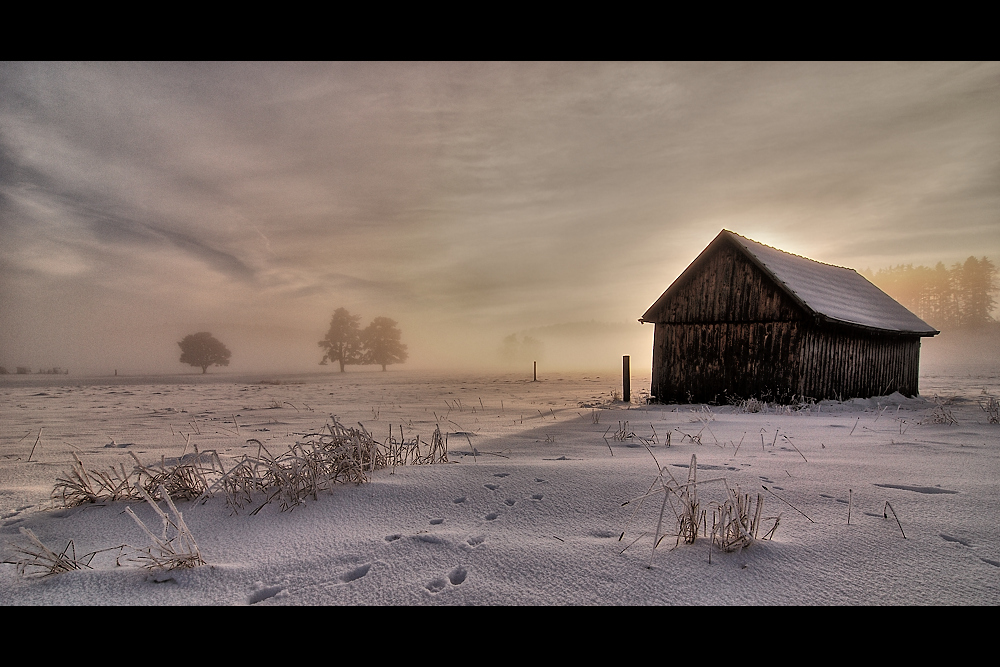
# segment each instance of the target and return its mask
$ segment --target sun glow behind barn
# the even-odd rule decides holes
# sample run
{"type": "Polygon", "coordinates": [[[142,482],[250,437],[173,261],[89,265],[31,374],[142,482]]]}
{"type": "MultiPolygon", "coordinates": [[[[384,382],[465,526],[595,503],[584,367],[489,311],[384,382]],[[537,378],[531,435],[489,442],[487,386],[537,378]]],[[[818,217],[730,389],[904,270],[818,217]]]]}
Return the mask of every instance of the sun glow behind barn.
{"type": "Polygon", "coordinates": [[[7,63],[0,69],[0,367],[69,368],[73,373],[190,372],[178,361],[177,342],[191,333],[209,331],[233,351],[229,371],[320,371],[318,342],[335,308],[397,321],[411,356],[402,368],[506,368],[500,351],[509,335],[538,339],[550,369],[614,368],[626,353],[638,368],[653,333],[635,320],[721,228],[736,229],[764,243],[860,270],[909,263],[960,262],[971,254],[1000,257],[995,176],[1000,165],[1000,64],[981,63],[7,63]]]}

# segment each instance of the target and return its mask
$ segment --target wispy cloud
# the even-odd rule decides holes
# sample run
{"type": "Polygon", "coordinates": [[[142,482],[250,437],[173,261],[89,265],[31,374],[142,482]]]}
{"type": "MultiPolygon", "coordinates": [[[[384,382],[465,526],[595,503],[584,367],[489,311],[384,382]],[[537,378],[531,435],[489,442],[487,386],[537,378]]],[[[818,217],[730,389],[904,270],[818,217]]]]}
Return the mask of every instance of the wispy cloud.
{"type": "MultiPolygon", "coordinates": [[[[217,323],[301,331],[303,341],[317,337],[336,306],[398,318],[426,339],[410,341],[413,363],[451,355],[459,340],[498,340],[510,332],[576,321],[632,322],[722,227],[817,259],[862,268],[909,262],[957,261],[970,254],[1000,255],[997,216],[1000,205],[1000,64],[982,63],[2,63],[0,75],[0,298],[14,318],[61,302],[70,280],[96,315],[79,321],[78,338],[100,339],[103,308],[123,308],[138,319],[172,322],[177,331],[217,323]]],[[[1,363],[73,364],[11,326],[0,325],[1,363]]],[[[95,367],[108,361],[86,347],[95,367]]]]}

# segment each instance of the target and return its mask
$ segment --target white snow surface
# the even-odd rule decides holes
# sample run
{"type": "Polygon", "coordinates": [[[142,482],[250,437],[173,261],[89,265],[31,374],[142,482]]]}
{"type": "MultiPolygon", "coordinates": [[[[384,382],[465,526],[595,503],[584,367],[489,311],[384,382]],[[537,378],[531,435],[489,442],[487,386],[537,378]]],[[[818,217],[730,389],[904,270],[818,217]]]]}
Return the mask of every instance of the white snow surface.
{"type": "Polygon", "coordinates": [[[733,239],[755,257],[800,300],[815,312],[841,322],[892,331],[920,333],[932,333],[936,330],[889,296],[853,269],[827,264],[786,252],[731,233],[733,239]]]}
{"type": "MultiPolygon", "coordinates": [[[[276,377],[226,375],[83,379],[4,376],[0,381],[0,539],[5,560],[16,560],[25,527],[57,553],[72,539],[78,555],[123,544],[149,544],[125,506],[154,527],[154,513],[147,503],[105,503],[58,509],[49,498],[56,479],[71,468],[74,450],[90,469],[131,463],[130,451],[147,464],[177,457],[192,445],[217,451],[227,461],[257,448],[246,441],[257,437],[274,453],[335,416],[346,426],[362,423],[381,440],[393,429],[428,441],[437,423],[448,435],[450,462],[377,471],[366,485],[343,485],[287,512],[272,502],[252,516],[248,508],[234,515],[221,497],[177,504],[207,564],[190,570],[149,570],[134,564],[117,565],[115,551],[100,552],[86,569],[43,577],[23,577],[13,563],[0,564],[0,605],[995,605],[1000,603],[1000,442],[1000,425],[990,423],[981,404],[1000,393],[998,377],[922,376],[922,397],[893,396],[741,412],[738,406],[644,405],[637,390],[631,404],[612,400],[611,391],[622,389],[620,372],[528,376],[391,371],[276,377]],[[764,499],[764,517],[781,517],[773,537],[729,554],[712,548],[707,536],[687,545],[670,535],[652,550],[662,499],[623,504],[647,492],[661,466],[685,481],[694,456],[700,481],[722,477],[729,486],[764,499]]],[[[705,509],[726,498],[723,483],[699,484],[699,497],[705,509]]],[[[633,375],[632,388],[646,388],[650,378],[633,375]]],[[[668,507],[664,530],[676,531],[668,507]]]]}

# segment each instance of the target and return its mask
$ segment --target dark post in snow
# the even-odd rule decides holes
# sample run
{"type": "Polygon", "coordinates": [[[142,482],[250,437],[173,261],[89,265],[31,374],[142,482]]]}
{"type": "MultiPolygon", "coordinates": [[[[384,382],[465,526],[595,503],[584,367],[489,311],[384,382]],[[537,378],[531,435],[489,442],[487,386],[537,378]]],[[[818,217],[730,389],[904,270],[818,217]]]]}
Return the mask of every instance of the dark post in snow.
{"type": "Polygon", "coordinates": [[[537,381],[537,361],[533,361],[533,381],[537,381]]]}
{"type": "Polygon", "coordinates": [[[623,401],[627,403],[630,402],[630,364],[628,355],[623,355],[623,401]]]}

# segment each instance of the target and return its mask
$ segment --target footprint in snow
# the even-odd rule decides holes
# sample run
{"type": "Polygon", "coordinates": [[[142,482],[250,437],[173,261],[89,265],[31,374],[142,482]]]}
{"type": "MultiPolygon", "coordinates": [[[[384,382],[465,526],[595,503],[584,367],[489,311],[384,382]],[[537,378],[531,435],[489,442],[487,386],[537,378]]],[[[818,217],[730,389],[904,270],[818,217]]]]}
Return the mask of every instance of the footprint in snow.
{"type": "Polygon", "coordinates": [[[485,536],[473,536],[468,538],[467,542],[470,547],[475,547],[480,545],[485,542],[485,536]]]}
{"type": "Polygon", "coordinates": [[[490,513],[485,516],[485,520],[492,521],[498,518],[498,514],[494,512],[495,513],[490,513]]]}
{"type": "Polygon", "coordinates": [[[338,579],[343,583],[349,583],[357,580],[367,575],[373,565],[369,564],[365,564],[351,570],[341,575],[338,579]]]}
{"type": "Polygon", "coordinates": [[[510,473],[503,472],[501,473],[496,473],[495,472],[494,477],[500,478],[503,478],[510,475],[510,473]]]}
{"type": "Polygon", "coordinates": [[[500,488],[500,486],[496,484],[490,483],[488,483],[483,486],[486,488],[492,490],[496,490],[500,488]]]}
{"type": "Polygon", "coordinates": [[[247,599],[247,605],[253,605],[268,599],[279,596],[283,597],[287,595],[286,589],[280,585],[276,585],[272,586],[264,586],[250,594],[247,599]]]}
{"type": "Polygon", "coordinates": [[[465,567],[461,566],[457,566],[449,572],[448,577],[449,580],[452,585],[460,585],[465,581],[468,573],[465,567]]]}
{"type": "Polygon", "coordinates": [[[437,518],[430,520],[429,524],[434,525],[438,525],[443,523],[445,519],[441,518],[437,518]]]}
{"type": "Polygon", "coordinates": [[[939,533],[940,537],[946,541],[961,544],[967,547],[971,547],[972,545],[970,541],[943,533],[939,533]]]}
{"type": "Polygon", "coordinates": [[[613,538],[619,535],[609,530],[594,530],[589,533],[591,537],[600,538],[613,538]]]}
{"type": "Polygon", "coordinates": [[[467,499],[466,495],[461,497],[455,498],[453,501],[454,504],[459,504],[464,503],[467,499]]]}
{"type": "Polygon", "coordinates": [[[432,594],[436,594],[443,590],[447,587],[448,581],[443,577],[439,577],[434,579],[425,585],[425,588],[432,594]]]}
{"type": "Polygon", "coordinates": [[[400,539],[403,536],[400,534],[390,534],[392,535],[387,535],[384,539],[388,542],[392,542],[400,539]]]}
{"type": "Polygon", "coordinates": [[[508,506],[513,506],[516,504],[516,500],[512,499],[507,499],[503,502],[508,506]]]}
{"type": "Polygon", "coordinates": [[[530,497],[534,500],[540,500],[543,498],[543,494],[534,494],[530,497]]]}

